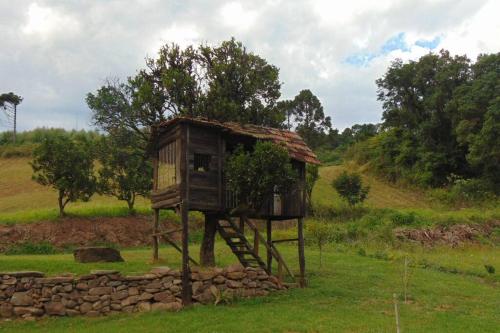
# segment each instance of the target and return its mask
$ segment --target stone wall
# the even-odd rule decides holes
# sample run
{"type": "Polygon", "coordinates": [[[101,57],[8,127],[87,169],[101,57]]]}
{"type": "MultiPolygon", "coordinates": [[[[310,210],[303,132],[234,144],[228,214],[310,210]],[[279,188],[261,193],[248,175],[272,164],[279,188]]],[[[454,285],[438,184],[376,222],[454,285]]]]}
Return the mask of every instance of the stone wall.
{"type": "MultiPolygon", "coordinates": [[[[43,273],[31,272],[0,273],[0,318],[22,317],[27,319],[44,316],[74,316],[78,315],[99,316],[122,312],[142,312],[158,310],[177,311],[181,309],[181,274],[179,270],[174,270],[167,267],[156,267],[146,274],[138,276],[122,276],[118,271],[93,271],[90,275],[76,277],[72,276],[44,277],[43,273]]],[[[275,277],[268,275],[263,269],[245,268],[236,265],[223,269],[199,270],[193,267],[192,276],[193,302],[197,303],[210,304],[231,299],[235,296],[240,297],[265,296],[271,291],[285,289],[275,277]]]]}

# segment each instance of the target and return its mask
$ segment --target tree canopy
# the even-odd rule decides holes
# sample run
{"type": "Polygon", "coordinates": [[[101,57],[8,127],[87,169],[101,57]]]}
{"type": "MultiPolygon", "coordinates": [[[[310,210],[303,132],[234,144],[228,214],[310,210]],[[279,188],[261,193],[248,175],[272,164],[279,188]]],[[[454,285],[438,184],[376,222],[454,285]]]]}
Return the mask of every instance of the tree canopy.
{"type": "Polygon", "coordinates": [[[378,165],[397,177],[402,176],[408,177],[423,185],[437,186],[444,185],[449,181],[451,174],[465,178],[478,177],[486,177],[496,185],[500,184],[500,174],[498,167],[500,156],[500,143],[498,139],[499,130],[498,119],[500,111],[500,53],[480,56],[474,65],[466,56],[452,56],[446,51],[442,51],[438,54],[428,54],[415,61],[405,63],[400,60],[394,61],[383,77],[377,80],[378,90],[378,99],[383,102],[383,133],[380,138],[380,154],[378,158],[378,165]]]}
{"type": "Polygon", "coordinates": [[[241,43],[232,39],[217,46],[200,45],[196,48],[191,46],[183,49],[174,44],[166,45],[161,48],[156,58],[147,58],[145,69],[140,70],[136,76],[128,78],[127,82],[110,81],[93,93],[89,93],[86,98],[87,104],[93,112],[94,124],[108,132],[118,128],[126,128],[136,133],[145,142],[156,142],[149,132],[150,127],[161,121],[177,116],[199,116],[220,121],[231,121],[276,127],[280,127],[286,117],[275,109],[280,92],[279,70],[264,59],[248,51],[241,43]]]}

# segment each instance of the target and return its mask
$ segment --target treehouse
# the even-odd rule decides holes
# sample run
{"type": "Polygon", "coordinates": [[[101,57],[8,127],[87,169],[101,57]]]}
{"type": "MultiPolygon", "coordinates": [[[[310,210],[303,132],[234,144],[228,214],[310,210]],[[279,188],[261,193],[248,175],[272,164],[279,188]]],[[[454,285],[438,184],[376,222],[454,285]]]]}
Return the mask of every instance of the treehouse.
{"type": "MultiPolygon", "coordinates": [[[[187,217],[188,211],[202,211],[206,216],[205,227],[219,232],[243,266],[261,267],[271,273],[271,265],[273,258],[278,262],[278,271],[285,270],[293,276],[274,244],[279,241],[298,241],[301,277],[299,283],[304,285],[304,265],[302,229],[306,208],[306,193],[305,189],[306,163],[319,164],[316,156],[295,132],[253,125],[246,125],[230,122],[223,123],[197,118],[178,117],[161,123],[154,127],[158,140],[156,155],[154,162],[154,180],[151,198],[155,224],[154,237],[154,258],[158,259],[158,243],[161,237],[182,252],[185,275],[189,274],[189,261],[196,263],[188,254],[187,245],[188,238],[187,217]],[[241,144],[249,151],[258,140],[267,140],[283,146],[288,152],[292,166],[297,172],[299,178],[288,193],[274,193],[268,197],[260,210],[251,214],[248,219],[235,222],[238,215],[234,208],[238,207],[238,197],[228,188],[224,170],[224,164],[230,154],[241,144]],[[160,209],[172,209],[180,212],[182,223],[182,248],[176,245],[167,235],[173,231],[159,231],[158,215],[160,209]],[[271,240],[272,221],[288,220],[298,219],[298,236],[295,240],[271,240]],[[267,239],[263,238],[252,220],[266,220],[267,226],[267,239]],[[258,254],[259,240],[267,249],[267,264],[258,254]],[[250,243],[245,235],[245,225],[249,227],[253,233],[253,244],[250,243]]],[[[183,300],[189,303],[190,296],[183,294],[183,300]]]]}

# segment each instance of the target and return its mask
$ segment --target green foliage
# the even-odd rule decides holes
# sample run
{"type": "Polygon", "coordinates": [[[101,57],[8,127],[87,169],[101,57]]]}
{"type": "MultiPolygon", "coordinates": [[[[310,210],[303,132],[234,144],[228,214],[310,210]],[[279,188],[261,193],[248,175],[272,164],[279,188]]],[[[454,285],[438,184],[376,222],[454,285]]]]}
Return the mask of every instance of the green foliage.
{"type": "Polygon", "coordinates": [[[321,143],[326,131],[331,130],[331,119],[329,116],[325,117],[324,111],[320,101],[310,90],[306,89],[301,91],[293,100],[290,104],[291,112],[295,117],[295,122],[297,123],[296,130],[310,147],[314,148],[318,147],[321,143]]]}
{"type": "Polygon", "coordinates": [[[279,70],[264,59],[248,51],[241,43],[232,39],[217,46],[200,45],[196,48],[191,46],[184,49],[175,44],[162,46],[156,59],[147,58],[145,69],[140,70],[136,76],[129,78],[126,83],[109,82],[94,93],[87,94],[86,102],[93,113],[94,124],[107,132],[124,128],[137,134],[146,148],[147,143],[154,143],[156,139],[155,132],[149,133],[150,128],[160,121],[176,116],[198,116],[221,121],[232,121],[279,127],[286,118],[274,108],[280,95],[279,70]]]}
{"type": "Polygon", "coordinates": [[[317,246],[319,250],[320,262],[320,267],[322,267],[322,258],[323,250],[324,246],[334,239],[335,231],[333,225],[328,223],[324,220],[308,220],[306,224],[305,232],[305,236],[308,244],[312,245],[317,246]]]}
{"type": "Polygon", "coordinates": [[[229,157],[226,166],[227,183],[230,189],[237,194],[239,202],[243,209],[247,209],[258,211],[275,192],[282,193],[287,193],[297,182],[297,173],[293,170],[288,153],[285,148],[268,141],[257,141],[252,152],[246,151],[240,145],[229,157]]]}
{"type": "Polygon", "coordinates": [[[102,138],[99,145],[98,153],[98,157],[101,167],[99,171],[98,189],[100,193],[110,195],[127,202],[130,212],[133,212],[134,204],[137,196],[139,195],[144,197],[148,196],[152,187],[152,166],[144,151],[138,144],[139,140],[132,132],[126,131],[120,131],[111,134],[102,138]]]}
{"type": "Polygon", "coordinates": [[[0,132],[0,149],[16,148],[29,150],[29,156],[32,150],[37,144],[41,144],[46,138],[60,136],[72,139],[84,137],[89,141],[96,142],[101,135],[97,131],[73,130],[69,131],[61,128],[47,128],[43,127],[27,131],[20,132],[16,134],[16,144],[12,144],[12,132],[0,132]]]}
{"type": "Polygon", "coordinates": [[[379,134],[379,144],[371,157],[380,173],[392,180],[404,178],[422,186],[438,187],[448,184],[449,176],[453,174],[465,179],[474,178],[482,178],[491,183],[493,188],[498,189],[500,182],[500,174],[497,167],[500,162],[500,144],[498,138],[500,131],[500,101],[498,96],[500,53],[479,56],[477,62],[471,65],[469,59],[464,56],[452,56],[446,51],[442,51],[438,54],[428,54],[415,61],[404,63],[400,60],[394,61],[383,77],[377,80],[378,90],[378,99],[383,102],[383,132],[379,134]]]}
{"type": "Polygon", "coordinates": [[[495,270],[496,271],[494,266],[487,264],[484,265],[486,271],[490,274],[495,274],[495,270]]]}
{"type": "Polygon", "coordinates": [[[9,247],[4,253],[7,255],[43,255],[54,254],[57,252],[53,245],[46,241],[38,243],[26,242],[9,247]]]}
{"type": "Polygon", "coordinates": [[[359,203],[362,203],[366,198],[368,194],[369,190],[369,186],[363,187],[362,182],[360,175],[356,173],[352,173],[350,174],[344,171],[338,177],[333,180],[332,185],[342,198],[347,201],[350,207],[352,207],[359,203]]]}
{"type": "Polygon", "coordinates": [[[60,136],[47,137],[33,152],[33,160],[31,164],[34,172],[33,179],[41,185],[50,186],[58,192],[58,202],[60,215],[64,215],[64,209],[67,203],[79,200],[88,201],[94,193],[96,189],[96,179],[94,175],[94,157],[91,147],[91,143],[83,137],[73,140],[60,136]]]}

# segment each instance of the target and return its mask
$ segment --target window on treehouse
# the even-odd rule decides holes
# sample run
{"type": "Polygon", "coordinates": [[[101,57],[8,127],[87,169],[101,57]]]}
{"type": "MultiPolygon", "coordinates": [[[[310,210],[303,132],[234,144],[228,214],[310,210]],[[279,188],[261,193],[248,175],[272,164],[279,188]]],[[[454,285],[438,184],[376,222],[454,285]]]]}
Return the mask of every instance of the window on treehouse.
{"type": "Polygon", "coordinates": [[[194,156],[194,171],[202,172],[206,172],[210,171],[210,165],[212,157],[211,155],[207,154],[203,154],[195,153],[194,156]]]}
{"type": "Polygon", "coordinates": [[[176,142],[174,141],[166,145],[161,148],[158,153],[158,161],[157,184],[157,189],[163,189],[176,184],[176,142]]]}

